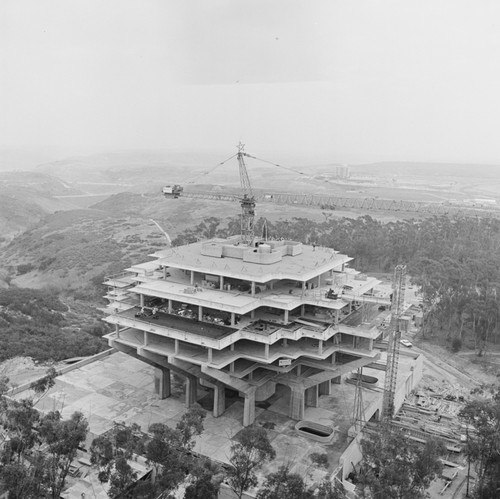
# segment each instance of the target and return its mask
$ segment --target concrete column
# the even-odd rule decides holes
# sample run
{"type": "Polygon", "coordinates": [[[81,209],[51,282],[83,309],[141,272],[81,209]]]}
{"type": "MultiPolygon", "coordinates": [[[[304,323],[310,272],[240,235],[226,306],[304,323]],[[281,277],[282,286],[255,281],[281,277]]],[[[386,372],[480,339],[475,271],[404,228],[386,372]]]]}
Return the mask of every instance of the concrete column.
{"type": "Polygon", "coordinates": [[[253,371],[251,371],[248,375],[248,379],[249,381],[253,380],[253,371]]]}
{"type": "Polygon", "coordinates": [[[149,341],[149,333],[145,331],[144,330],[143,341],[143,345],[146,346],[148,345],[149,341]]]}
{"type": "Polygon", "coordinates": [[[224,288],[224,278],[221,274],[220,279],[220,290],[223,290],[224,288]]]}
{"type": "Polygon", "coordinates": [[[303,299],[306,289],[306,282],[304,281],[302,283],[302,287],[301,296],[303,299]]]}
{"type": "Polygon", "coordinates": [[[253,309],[252,311],[251,309],[250,315],[251,319],[254,319],[255,317],[255,309],[253,309]]]}
{"type": "Polygon", "coordinates": [[[305,314],[305,305],[301,305],[301,315],[304,316],[305,314]]]}
{"type": "Polygon", "coordinates": [[[344,272],[345,270],[345,263],[343,263],[341,268],[341,272],[344,272]]]}
{"type": "Polygon", "coordinates": [[[307,406],[314,407],[318,407],[318,385],[316,385],[305,390],[305,403],[307,406]]]}
{"type": "Polygon", "coordinates": [[[202,321],[203,315],[203,308],[200,304],[200,306],[198,306],[198,320],[201,321],[202,321]]]}
{"type": "Polygon", "coordinates": [[[174,349],[175,355],[178,355],[179,351],[179,341],[178,339],[174,339],[174,349]]]}
{"type": "Polygon", "coordinates": [[[284,323],[287,324],[288,322],[289,315],[289,311],[287,310],[285,310],[284,313],[284,323]]]}
{"type": "Polygon", "coordinates": [[[208,347],[208,355],[207,359],[208,363],[212,363],[212,356],[213,352],[212,348],[208,347]]]}
{"type": "Polygon", "coordinates": [[[173,307],[172,306],[172,300],[170,299],[168,299],[168,313],[171,314],[172,312],[173,307]]]}
{"type": "Polygon", "coordinates": [[[166,266],[161,267],[163,268],[163,278],[165,281],[166,277],[166,266]]]}
{"type": "Polygon", "coordinates": [[[186,407],[190,407],[196,402],[197,398],[197,378],[189,374],[186,378],[186,398],[185,403],[186,407]]]}
{"type": "Polygon", "coordinates": [[[274,288],[274,281],[275,280],[271,281],[269,285],[271,290],[275,289],[274,288]]]}
{"type": "Polygon", "coordinates": [[[319,395],[331,395],[331,384],[330,380],[329,380],[319,384],[319,395]]]}
{"type": "Polygon", "coordinates": [[[319,288],[321,285],[321,276],[320,274],[317,278],[317,287],[319,288]]]}
{"type": "Polygon", "coordinates": [[[268,359],[269,359],[269,344],[265,344],[265,358],[268,359]]]}
{"type": "Polygon", "coordinates": [[[225,410],[225,387],[222,385],[215,385],[214,390],[214,399],[213,412],[213,416],[217,418],[223,414],[225,410]]]}
{"type": "Polygon", "coordinates": [[[115,324],[115,330],[116,338],[120,339],[118,338],[120,338],[119,329],[119,325],[117,324],[115,324]]]}
{"type": "Polygon", "coordinates": [[[255,391],[245,395],[244,402],[243,426],[248,426],[254,423],[255,419],[255,391]]]}
{"type": "Polygon", "coordinates": [[[234,347],[235,345],[233,342],[230,346],[230,351],[234,351],[234,347]]]}
{"type": "Polygon", "coordinates": [[[234,373],[234,362],[231,362],[229,366],[231,374],[232,373],[234,373]]]}
{"type": "Polygon", "coordinates": [[[336,352],[334,352],[331,357],[331,363],[334,364],[336,363],[336,352]]]}
{"type": "Polygon", "coordinates": [[[297,376],[301,376],[302,366],[299,364],[297,367],[297,376]]]}
{"type": "Polygon", "coordinates": [[[287,347],[288,345],[287,339],[285,338],[284,338],[282,343],[283,347],[287,347]]]}
{"type": "Polygon", "coordinates": [[[336,309],[335,313],[336,317],[336,322],[338,325],[339,321],[339,313],[340,313],[339,309],[336,309]]]}
{"type": "Polygon", "coordinates": [[[255,281],[251,281],[251,295],[254,296],[255,296],[255,281]]]}
{"type": "Polygon", "coordinates": [[[372,337],[369,341],[369,349],[370,351],[374,349],[373,348],[374,341],[372,337]]]}
{"type": "Polygon", "coordinates": [[[143,307],[144,305],[144,295],[142,294],[138,295],[140,296],[140,306],[143,307]]]}
{"type": "Polygon", "coordinates": [[[291,391],[289,411],[289,417],[298,420],[302,420],[304,417],[305,402],[304,397],[304,390],[299,388],[297,389],[292,389],[291,391]]]}
{"type": "Polygon", "coordinates": [[[158,394],[160,399],[164,399],[170,397],[171,393],[171,386],[170,369],[164,368],[155,368],[154,377],[154,381],[155,393],[158,394]]]}
{"type": "Polygon", "coordinates": [[[191,286],[194,285],[194,271],[190,271],[190,282],[191,286]]]}
{"type": "Polygon", "coordinates": [[[233,311],[231,314],[231,326],[234,326],[235,324],[235,314],[233,311]]]}
{"type": "Polygon", "coordinates": [[[318,355],[322,355],[323,353],[323,340],[319,340],[318,345],[318,355]]]}

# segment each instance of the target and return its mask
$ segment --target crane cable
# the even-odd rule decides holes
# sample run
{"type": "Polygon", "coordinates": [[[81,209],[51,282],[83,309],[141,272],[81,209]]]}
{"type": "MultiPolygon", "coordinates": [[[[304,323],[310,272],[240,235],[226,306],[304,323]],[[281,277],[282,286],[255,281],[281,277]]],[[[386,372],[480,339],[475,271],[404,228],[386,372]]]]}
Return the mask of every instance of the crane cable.
{"type": "Polygon", "coordinates": [[[183,184],[190,184],[192,183],[199,178],[199,177],[208,175],[221,166],[232,159],[237,156],[238,152],[230,157],[219,163],[210,169],[205,171],[203,171],[197,174],[193,177],[188,180],[184,181],[183,184]]]}
{"type": "Polygon", "coordinates": [[[302,175],[307,176],[307,174],[298,170],[288,167],[283,166],[279,164],[250,155],[246,153],[242,153],[246,156],[259,161],[270,164],[279,168],[293,172],[302,175]]]}

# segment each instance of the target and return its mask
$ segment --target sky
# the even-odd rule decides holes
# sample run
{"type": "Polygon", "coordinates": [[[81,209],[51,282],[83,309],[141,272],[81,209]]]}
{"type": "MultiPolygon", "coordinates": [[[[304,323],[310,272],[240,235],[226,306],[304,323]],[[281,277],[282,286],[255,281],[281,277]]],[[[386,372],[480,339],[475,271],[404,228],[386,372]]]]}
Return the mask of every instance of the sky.
{"type": "Polygon", "coordinates": [[[338,162],[387,160],[500,163],[500,2],[494,0],[37,0],[1,0],[0,5],[0,148],[45,147],[85,148],[89,150],[151,149],[208,150],[231,155],[240,139],[250,153],[276,158],[285,153],[338,162]]]}

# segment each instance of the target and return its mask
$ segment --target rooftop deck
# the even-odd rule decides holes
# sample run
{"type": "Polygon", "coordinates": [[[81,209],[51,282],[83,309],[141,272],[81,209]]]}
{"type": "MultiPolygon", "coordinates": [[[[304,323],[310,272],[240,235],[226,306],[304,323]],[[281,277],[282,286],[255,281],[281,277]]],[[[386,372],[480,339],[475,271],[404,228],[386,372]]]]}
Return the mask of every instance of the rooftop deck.
{"type": "Polygon", "coordinates": [[[282,260],[276,263],[266,265],[255,263],[245,262],[237,258],[218,258],[201,254],[202,246],[210,241],[202,241],[183,246],[178,249],[172,248],[152,254],[158,258],[159,265],[198,271],[199,272],[243,279],[252,279],[259,282],[267,282],[273,279],[293,279],[300,280],[312,278],[331,269],[341,267],[343,263],[349,262],[352,258],[338,253],[330,248],[317,247],[302,245],[302,253],[294,256],[283,256],[282,260]]]}

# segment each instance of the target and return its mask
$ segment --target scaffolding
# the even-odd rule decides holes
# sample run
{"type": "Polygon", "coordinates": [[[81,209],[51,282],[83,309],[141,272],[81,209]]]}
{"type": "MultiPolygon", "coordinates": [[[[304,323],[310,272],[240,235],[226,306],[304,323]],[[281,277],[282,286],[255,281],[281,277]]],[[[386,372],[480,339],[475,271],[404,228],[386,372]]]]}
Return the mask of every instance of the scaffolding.
{"type": "Polygon", "coordinates": [[[406,265],[398,265],[395,269],[393,283],[393,292],[391,310],[391,321],[388,341],[387,358],[387,366],[386,370],[382,414],[383,421],[391,421],[394,414],[394,403],[397,380],[401,334],[400,324],[400,320],[404,307],[404,298],[406,283],[406,265]]]}

